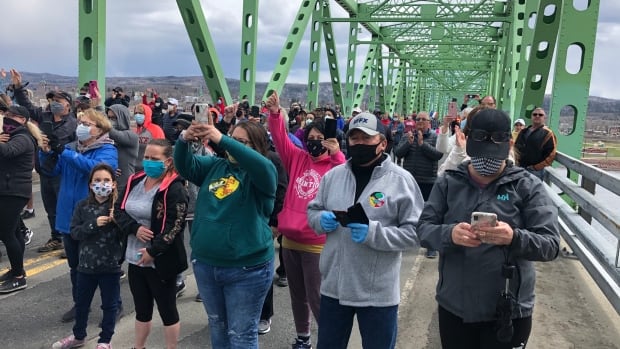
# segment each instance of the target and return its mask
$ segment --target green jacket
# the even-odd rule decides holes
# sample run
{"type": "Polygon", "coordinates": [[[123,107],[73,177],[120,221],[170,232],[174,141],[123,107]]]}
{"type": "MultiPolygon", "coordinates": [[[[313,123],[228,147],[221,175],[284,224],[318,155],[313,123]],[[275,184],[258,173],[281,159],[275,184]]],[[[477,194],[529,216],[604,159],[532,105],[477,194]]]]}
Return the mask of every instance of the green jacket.
{"type": "Polygon", "coordinates": [[[229,160],[216,157],[199,156],[192,154],[190,145],[179,138],[176,143],[174,153],[175,167],[182,176],[199,187],[195,210],[190,242],[192,258],[213,266],[234,267],[254,266],[271,260],[274,254],[271,229],[268,224],[270,215],[273,209],[277,184],[277,175],[275,167],[268,158],[227,136],[223,136],[219,146],[235,158],[238,164],[233,164],[229,160]]]}

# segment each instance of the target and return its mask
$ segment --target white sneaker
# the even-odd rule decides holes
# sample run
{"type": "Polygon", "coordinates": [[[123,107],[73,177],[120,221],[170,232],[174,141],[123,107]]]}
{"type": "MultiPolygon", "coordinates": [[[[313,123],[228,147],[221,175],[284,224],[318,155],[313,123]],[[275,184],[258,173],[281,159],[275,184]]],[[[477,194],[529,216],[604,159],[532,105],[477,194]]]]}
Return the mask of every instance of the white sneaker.
{"type": "Polygon", "coordinates": [[[270,319],[268,320],[260,320],[258,326],[258,334],[265,334],[269,332],[270,330],[271,321],[270,319]]]}

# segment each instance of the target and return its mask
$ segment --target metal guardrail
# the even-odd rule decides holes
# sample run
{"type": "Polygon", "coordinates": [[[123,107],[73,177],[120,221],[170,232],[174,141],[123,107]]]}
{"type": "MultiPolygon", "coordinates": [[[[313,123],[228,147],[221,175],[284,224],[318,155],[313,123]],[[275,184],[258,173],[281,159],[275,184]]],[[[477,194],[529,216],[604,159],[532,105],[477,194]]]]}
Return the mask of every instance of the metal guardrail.
{"type": "Polygon", "coordinates": [[[562,236],[616,310],[620,315],[620,198],[611,202],[605,202],[594,195],[597,184],[620,197],[620,179],[584,162],[561,153],[557,153],[555,160],[565,168],[553,168],[547,167],[545,173],[545,181],[558,187],[562,192],[570,197],[578,206],[577,211],[558,195],[550,185],[548,189],[558,209],[562,236]],[[610,258],[609,252],[609,241],[590,224],[592,218],[596,219],[603,227],[613,234],[616,239],[616,245],[615,258],[610,258]],[[573,175],[579,175],[580,185],[569,178],[573,175]]]}

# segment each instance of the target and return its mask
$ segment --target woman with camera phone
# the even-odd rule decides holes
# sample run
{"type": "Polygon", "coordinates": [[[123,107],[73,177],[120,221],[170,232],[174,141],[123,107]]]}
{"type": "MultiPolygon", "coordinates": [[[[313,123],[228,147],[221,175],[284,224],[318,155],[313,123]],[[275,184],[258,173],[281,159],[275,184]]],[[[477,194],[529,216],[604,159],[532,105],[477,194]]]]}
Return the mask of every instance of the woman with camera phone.
{"type": "Polygon", "coordinates": [[[481,349],[525,348],[531,331],[534,302],[535,270],[533,262],[554,260],[559,252],[559,234],[557,210],[539,179],[513,164],[508,158],[511,134],[511,120],[505,112],[493,109],[480,110],[470,122],[471,129],[466,143],[467,153],[471,158],[438,178],[420,218],[417,231],[423,247],[439,250],[439,279],[436,290],[441,343],[444,349],[460,348],[481,349]]]}

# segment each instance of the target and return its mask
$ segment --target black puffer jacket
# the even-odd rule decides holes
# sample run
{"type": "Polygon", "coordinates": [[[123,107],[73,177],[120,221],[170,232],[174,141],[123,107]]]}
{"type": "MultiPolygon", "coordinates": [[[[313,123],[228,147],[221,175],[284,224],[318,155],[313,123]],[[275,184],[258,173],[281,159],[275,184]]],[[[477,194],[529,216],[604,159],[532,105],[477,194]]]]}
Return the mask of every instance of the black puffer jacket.
{"type": "Polygon", "coordinates": [[[437,177],[438,165],[438,161],[444,154],[436,149],[437,135],[433,132],[429,130],[423,134],[423,144],[418,146],[417,137],[417,133],[413,142],[409,143],[407,135],[404,135],[399,144],[394,149],[394,154],[400,158],[404,158],[403,167],[412,174],[417,183],[434,183],[437,177]]]}
{"type": "Polygon", "coordinates": [[[9,141],[5,143],[0,143],[0,195],[7,196],[14,196],[30,198],[32,190],[32,177],[33,161],[36,147],[34,139],[24,125],[14,130],[10,135],[9,141]]]}

